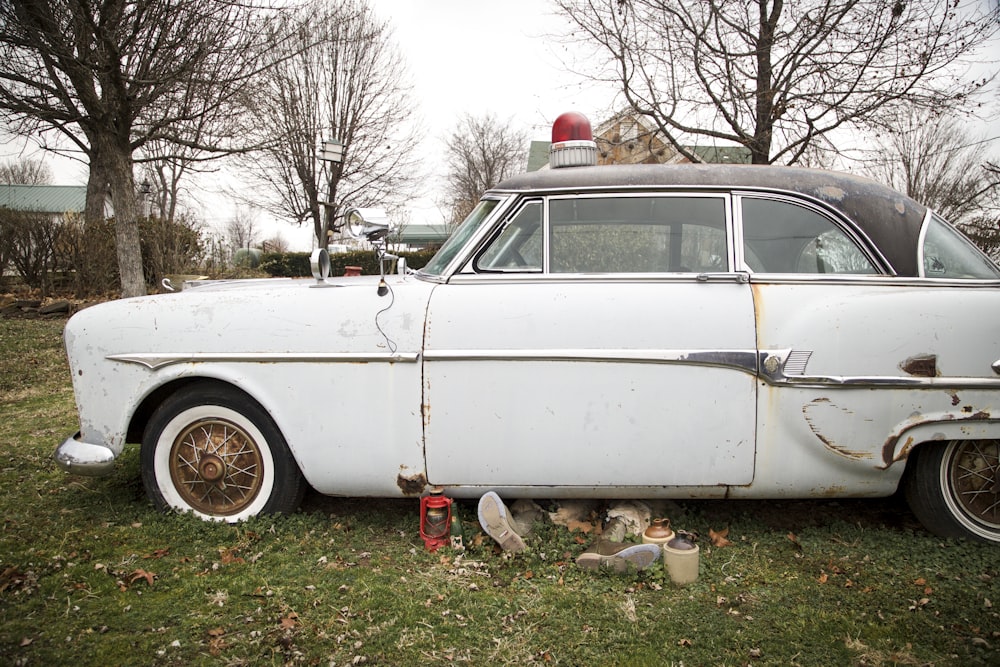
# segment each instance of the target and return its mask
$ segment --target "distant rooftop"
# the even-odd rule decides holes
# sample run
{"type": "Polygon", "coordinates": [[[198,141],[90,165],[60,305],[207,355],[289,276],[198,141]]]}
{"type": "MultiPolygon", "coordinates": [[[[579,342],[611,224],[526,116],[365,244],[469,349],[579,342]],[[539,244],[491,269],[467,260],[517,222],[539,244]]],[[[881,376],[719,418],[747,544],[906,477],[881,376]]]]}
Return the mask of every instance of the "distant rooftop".
{"type": "Polygon", "coordinates": [[[69,212],[81,213],[85,210],[86,192],[86,186],[44,185],[16,185],[0,184],[0,207],[20,211],[27,211],[56,214],[60,214],[69,212]]]}
{"type": "Polygon", "coordinates": [[[530,142],[529,153],[527,163],[526,171],[531,172],[536,171],[548,164],[549,158],[549,151],[551,143],[547,141],[540,141],[536,140],[530,142]]]}
{"type": "Polygon", "coordinates": [[[399,232],[399,242],[410,246],[419,247],[440,244],[447,240],[453,230],[450,226],[442,224],[407,224],[399,232]]]}

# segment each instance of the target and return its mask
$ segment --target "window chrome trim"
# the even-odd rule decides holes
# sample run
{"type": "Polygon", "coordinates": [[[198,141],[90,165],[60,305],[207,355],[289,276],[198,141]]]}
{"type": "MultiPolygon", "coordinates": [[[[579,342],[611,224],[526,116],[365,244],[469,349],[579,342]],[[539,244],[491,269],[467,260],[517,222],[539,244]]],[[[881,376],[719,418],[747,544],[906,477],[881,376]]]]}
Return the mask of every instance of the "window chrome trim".
{"type": "Polygon", "coordinates": [[[600,283],[604,284],[621,283],[635,284],[640,283],[734,283],[745,284],[750,282],[750,274],[743,272],[716,273],[563,273],[544,274],[537,272],[501,273],[457,274],[449,284],[517,284],[521,283],[542,284],[556,284],[560,283],[575,284],[600,283]]]}
{"type": "Polygon", "coordinates": [[[924,252],[926,236],[928,232],[933,215],[932,209],[928,208],[922,222],[917,241],[917,262],[918,276],[922,278],[926,278],[925,267],[925,257],[924,252]]]}
{"type": "MultiPolygon", "coordinates": [[[[811,198],[796,194],[788,195],[773,192],[742,189],[733,189],[733,214],[740,240],[738,251],[739,267],[743,270],[753,273],[744,257],[743,212],[742,202],[744,198],[783,202],[806,209],[828,220],[838,229],[843,232],[882,275],[896,276],[896,272],[877,246],[854,221],[837,211],[811,198]]],[[[851,276],[860,275],[869,276],[873,274],[858,274],[834,273],[820,274],[786,273],[766,275],[792,275],[851,276]]]]}
{"type": "Polygon", "coordinates": [[[469,260],[463,263],[463,267],[467,267],[477,275],[510,274],[540,274],[545,273],[547,265],[547,244],[545,234],[547,223],[547,203],[545,198],[531,196],[518,199],[515,205],[511,205],[501,217],[499,223],[492,225],[491,233],[484,238],[475,251],[471,253],[469,260]],[[499,238],[514,220],[518,216],[529,206],[535,204],[539,205],[542,219],[540,232],[542,236],[542,267],[538,269],[530,268],[494,269],[482,268],[478,266],[482,256],[499,238]]]}
{"type": "MultiPolygon", "coordinates": [[[[724,216],[722,229],[726,242],[726,259],[728,271],[718,273],[729,273],[736,266],[735,259],[736,255],[733,195],[728,189],[689,189],[681,188],[670,190],[649,189],[645,190],[618,189],[608,190],[596,190],[584,189],[579,192],[547,194],[544,198],[543,218],[544,232],[544,253],[543,262],[545,275],[575,276],[597,275],[596,274],[550,273],[550,264],[551,256],[549,245],[551,237],[550,204],[552,200],[612,199],[621,198],[672,199],[685,198],[721,200],[724,216]]],[[[645,275],[697,275],[697,272],[664,272],[642,273],[607,273],[599,275],[612,276],[626,275],[630,276],[645,275]]]]}
{"type": "MultiPolygon", "coordinates": [[[[458,251],[448,264],[444,267],[440,274],[422,274],[430,278],[436,278],[440,282],[447,282],[452,277],[462,272],[469,264],[472,256],[476,254],[483,239],[489,236],[500,220],[504,220],[513,202],[519,199],[516,195],[492,192],[483,196],[481,200],[494,200],[498,202],[497,206],[490,213],[475,232],[458,251]]],[[[419,270],[417,275],[421,275],[419,270]]]]}

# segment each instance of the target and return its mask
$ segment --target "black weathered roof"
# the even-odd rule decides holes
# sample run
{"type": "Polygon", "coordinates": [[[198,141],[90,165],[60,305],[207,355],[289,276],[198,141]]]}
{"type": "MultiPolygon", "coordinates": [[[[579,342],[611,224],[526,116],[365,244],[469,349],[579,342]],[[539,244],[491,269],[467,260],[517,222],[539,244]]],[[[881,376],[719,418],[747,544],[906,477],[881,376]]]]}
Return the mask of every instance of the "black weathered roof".
{"type": "Polygon", "coordinates": [[[490,189],[497,193],[555,193],[592,192],[600,190],[668,190],[678,188],[728,191],[749,188],[774,192],[795,193],[817,200],[836,210],[854,222],[878,247],[899,276],[918,276],[917,253],[920,228],[928,209],[907,196],[869,179],[844,173],[794,167],[746,165],[684,164],[680,165],[623,165],[567,168],[539,171],[515,176],[490,189]]]}

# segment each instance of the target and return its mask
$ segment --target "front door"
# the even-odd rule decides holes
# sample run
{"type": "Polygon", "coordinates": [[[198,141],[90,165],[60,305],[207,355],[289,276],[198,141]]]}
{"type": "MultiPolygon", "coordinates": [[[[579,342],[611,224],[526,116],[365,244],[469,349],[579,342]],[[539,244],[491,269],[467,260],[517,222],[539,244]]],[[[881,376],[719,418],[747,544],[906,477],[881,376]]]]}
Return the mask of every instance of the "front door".
{"type": "Polygon", "coordinates": [[[424,353],[425,443],[428,478],[432,484],[503,487],[646,487],[750,484],[754,475],[756,372],[754,309],[746,274],[732,272],[727,197],[720,195],[680,196],[553,197],[531,201],[513,212],[503,228],[464,273],[435,289],[429,302],[424,353]]]}

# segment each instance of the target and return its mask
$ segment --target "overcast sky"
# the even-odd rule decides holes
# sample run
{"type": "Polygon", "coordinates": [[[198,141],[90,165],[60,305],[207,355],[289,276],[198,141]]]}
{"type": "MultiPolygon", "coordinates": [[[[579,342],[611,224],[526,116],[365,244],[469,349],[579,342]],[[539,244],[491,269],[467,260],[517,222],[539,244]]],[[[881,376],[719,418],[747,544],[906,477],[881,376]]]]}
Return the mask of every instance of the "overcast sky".
{"type": "MultiPolygon", "coordinates": [[[[611,94],[567,72],[559,57],[562,47],[555,36],[563,29],[564,20],[552,14],[551,5],[543,0],[509,0],[502,2],[483,0],[370,0],[376,11],[394,26],[396,40],[407,62],[427,134],[422,148],[429,168],[440,165],[444,142],[463,113],[479,117],[491,112],[502,122],[526,131],[530,139],[549,140],[552,120],[565,111],[581,111],[597,123],[613,102],[611,94]]],[[[412,213],[413,222],[440,223],[441,215],[433,203],[441,180],[437,181],[412,213]]],[[[438,169],[438,179],[444,176],[438,169]]]]}
{"type": "MultiPolygon", "coordinates": [[[[491,112],[502,122],[524,130],[530,139],[549,140],[551,122],[561,113],[572,110],[587,114],[595,124],[613,104],[612,94],[567,73],[558,56],[561,46],[555,38],[565,24],[544,0],[369,0],[376,12],[393,26],[394,38],[406,62],[419,115],[426,132],[420,151],[431,176],[422,197],[411,203],[410,223],[441,224],[444,216],[438,205],[444,173],[442,159],[444,141],[464,113],[479,117],[491,112]]],[[[300,249],[311,242],[310,229],[280,226],[282,235],[300,249]]]]}

